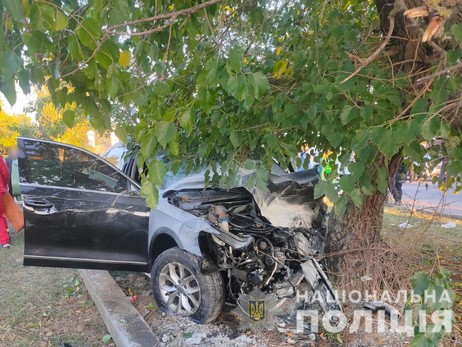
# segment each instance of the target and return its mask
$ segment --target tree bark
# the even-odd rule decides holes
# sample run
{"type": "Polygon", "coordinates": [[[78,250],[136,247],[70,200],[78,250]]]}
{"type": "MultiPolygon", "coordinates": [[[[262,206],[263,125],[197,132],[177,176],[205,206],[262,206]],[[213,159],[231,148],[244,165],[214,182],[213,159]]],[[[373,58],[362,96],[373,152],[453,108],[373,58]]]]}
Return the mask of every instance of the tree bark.
{"type": "MultiPolygon", "coordinates": [[[[341,281],[344,289],[353,288],[361,290],[368,289],[367,282],[359,280],[363,276],[370,276],[374,269],[369,262],[374,261],[375,249],[387,249],[381,243],[381,233],[386,192],[378,192],[366,197],[362,207],[356,207],[353,203],[349,203],[345,215],[341,218],[332,214],[329,219],[326,241],[326,262],[334,280],[341,281]]],[[[432,73],[429,68],[444,58],[446,50],[450,48],[440,37],[436,36],[426,43],[422,43],[422,22],[407,18],[403,15],[406,10],[425,5],[432,6],[428,0],[374,0],[380,19],[380,28],[384,36],[389,32],[392,16],[394,21],[393,31],[383,53],[389,58],[392,64],[390,68],[392,73],[404,72],[414,81],[432,73]]],[[[382,167],[387,167],[389,180],[395,176],[397,170],[401,164],[403,157],[400,149],[388,162],[383,157],[381,163],[382,167]]],[[[462,2],[442,2],[443,6],[451,7],[451,17],[446,19],[453,23],[462,23],[462,2]]],[[[428,85],[416,83],[409,89],[409,94],[420,96],[425,94],[424,88],[428,88],[432,81],[428,85]]],[[[399,115],[399,119],[406,119],[410,109],[407,105],[403,105],[403,114],[399,115]]],[[[380,262],[375,268],[378,272],[382,271],[380,262]]],[[[406,91],[404,91],[402,100],[406,100],[406,91]]]]}
{"type": "MultiPolygon", "coordinates": [[[[361,277],[370,275],[369,270],[370,257],[374,255],[375,249],[381,246],[382,239],[381,234],[386,193],[378,191],[374,194],[366,197],[362,207],[356,207],[351,201],[348,205],[344,216],[338,217],[333,212],[329,218],[326,237],[326,263],[332,279],[336,282],[341,282],[344,288],[351,286],[360,290],[368,289],[366,282],[361,281],[361,277]]],[[[383,165],[387,165],[389,178],[394,176],[402,162],[403,158],[400,151],[392,157],[388,163],[382,158],[383,165]]]]}
{"type": "MultiPolygon", "coordinates": [[[[364,289],[365,283],[358,280],[363,276],[368,276],[371,269],[367,264],[374,256],[373,249],[380,247],[384,205],[386,197],[386,192],[377,192],[374,194],[366,197],[362,207],[357,207],[350,203],[347,207],[345,215],[341,218],[333,215],[329,218],[326,242],[327,264],[334,278],[345,284],[353,285],[355,289],[364,289]]],[[[412,76],[414,81],[428,74],[428,68],[444,55],[445,48],[436,36],[431,42],[422,44],[422,28],[417,25],[415,21],[404,16],[404,11],[427,4],[427,0],[374,0],[380,19],[380,28],[385,38],[390,28],[390,16],[391,12],[394,22],[393,32],[385,50],[392,63],[393,73],[404,72],[412,76]]],[[[403,159],[400,149],[388,162],[382,157],[382,165],[388,168],[389,181],[393,178],[403,159]]],[[[462,21],[462,6],[457,5],[452,16],[455,22],[462,21]]],[[[420,88],[427,88],[421,85],[416,85],[409,92],[415,93],[420,88]]],[[[403,112],[403,119],[407,116],[406,111],[403,112]]],[[[403,110],[407,110],[406,105],[403,105],[403,110]]]]}

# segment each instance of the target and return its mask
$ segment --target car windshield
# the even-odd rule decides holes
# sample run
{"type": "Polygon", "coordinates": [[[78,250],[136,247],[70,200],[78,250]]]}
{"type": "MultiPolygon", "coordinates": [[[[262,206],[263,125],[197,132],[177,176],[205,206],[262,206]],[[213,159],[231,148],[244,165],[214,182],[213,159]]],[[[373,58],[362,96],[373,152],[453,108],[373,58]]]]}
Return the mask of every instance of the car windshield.
{"type": "MultiPolygon", "coordinates": [[[[203,167],[198,169],[192,172],[187,173],[186,164],[182,162],[176,172],[170,171],[167,172],[164,177],[163,186],[164,189],[171,186],[177,182],[189,176],[196,174],[203,174],[207,168],[203,167]]],[[[123,169],[123,165],[126,160],[125,156],[127,152],[127,148],[123,143],[119,142],[107,151],[103,156],[103,158],[113,164],[122,171],[123,169]]],[[[286,171],[281,167],[277,161],[273,160],[271,174],[278,176],[288,173],[288,171],[286,171]]],[[[158,160],[168,164],[169,160],[165,157],[163,153],[159,153],[157,157],[158,160]]]]}

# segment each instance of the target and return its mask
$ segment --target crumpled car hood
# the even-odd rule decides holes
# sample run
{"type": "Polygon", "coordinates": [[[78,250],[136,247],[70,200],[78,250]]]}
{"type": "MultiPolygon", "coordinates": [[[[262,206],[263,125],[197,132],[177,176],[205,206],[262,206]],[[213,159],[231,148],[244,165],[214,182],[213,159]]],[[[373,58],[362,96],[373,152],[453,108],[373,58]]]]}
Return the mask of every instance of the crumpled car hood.
{"type": "MultiPolygon", "coordinates": [[[[246,170],[241,170],[238,176],[237,183],[233,186],[228,188],[244,188],[252,194],[261,212],[274,226],[294,228],[311,228],[313,220],[316,216],[318,212],[314,210],[314,186],[319,180],[319,176],[316,170],[312,169],[280,175],[270,174],[266,191],[256,187],[250,190],[244,185],[252,173],[246,170]]],[[[206,186],[203,172],[201,173],[193,174],[178,180],[161,192],[162,196],[166,197],[175,192],[193,189],[202,189],[206,186]]],[[[220,188],[226,189],[229,187],[221,187],[220,188]]]]}

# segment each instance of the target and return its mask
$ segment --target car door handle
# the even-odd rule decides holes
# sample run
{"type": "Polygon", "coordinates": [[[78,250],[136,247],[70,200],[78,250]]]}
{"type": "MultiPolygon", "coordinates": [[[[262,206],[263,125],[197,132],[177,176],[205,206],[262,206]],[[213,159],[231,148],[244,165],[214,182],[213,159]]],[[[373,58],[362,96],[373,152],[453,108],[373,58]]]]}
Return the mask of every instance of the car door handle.
{"type": "Polygon", "coordinates": [[[46,201],[40,200],[25,200],[24,203],[27,206],[34,208],[40,208],[45,209],[54,207],[52,206],[54,205],[46,201]]]}

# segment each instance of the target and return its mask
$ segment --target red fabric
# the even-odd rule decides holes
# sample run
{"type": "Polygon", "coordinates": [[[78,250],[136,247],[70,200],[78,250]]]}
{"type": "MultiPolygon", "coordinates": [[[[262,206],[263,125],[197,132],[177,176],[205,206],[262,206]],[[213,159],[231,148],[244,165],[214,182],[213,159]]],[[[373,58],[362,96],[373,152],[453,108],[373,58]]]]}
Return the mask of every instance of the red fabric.
{"type": "Polygon", "coordinates": [[[10,242],[10,238],[8,233],[7,222],[7,221],[3,213],[3,204],[0,200],[0,244],[9,244],[10,242]]]}
{"type": "MultiPolygon", "coordinates": [[[[0,198],[0,244],[9,244],[10,238],[8,232],[8,228],[6,219],[4,215],[3,199],[0,198]]],[[[0,194],[8,193],[8,189],[9,173],[8,168],[3,158],[0,155],[0,194]]]]}
{"type": "Polygon", "coordinates": [[[4,161],[3,157],[0,156],[0,194],[2,194],[7,191],[8,191],[8,185],[10,174],[7,166],[5,161],[4,161]]]}

